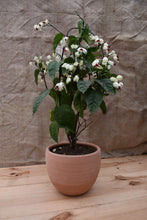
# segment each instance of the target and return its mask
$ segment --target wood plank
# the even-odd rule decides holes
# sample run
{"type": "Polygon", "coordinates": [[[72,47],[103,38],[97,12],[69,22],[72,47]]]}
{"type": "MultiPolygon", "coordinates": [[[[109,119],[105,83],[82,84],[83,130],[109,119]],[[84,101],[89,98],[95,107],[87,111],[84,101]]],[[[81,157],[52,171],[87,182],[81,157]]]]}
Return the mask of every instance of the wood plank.
{"type": "MultiPolygon", "coordinates": [[[[49,181],[47,174],[45,165],[31,165],[29,166],[12,167],[8,168],[0,168],[0,187],[13,186],[28,184],[44,183],[49,181]],[[36,180],[37,177],[37,182],[36,180]]],[[[99,175],[108,176],[112,174],[110,173],[115,173],[115,175],[119,175],[122,171],[126,172],[139,171],[144,169],[147,164],[147,156],[135,156],[131,157],[125,157],[115,158],[103,159],[102,161],[101,168],[102,168],[99,175]],[[129,165],[131,162],[131,168],[129,165]]]]}
{"type": "Polygon", "coordinates": [[[146,212],[147,197],[142,197],[144,198],[138,198],[134,200],[130,200],[112,203],[108,203],[103,205],[96,205],[88,207],[74,209],[62,211],[47,212],[43,214],[25,216],[25,217],[8,218],[8,220],[59,220],[91,220],[89,219],[95,220],[99,220],[97,219],[104,220],[129,220],[146,220],[146,218],[147,210],[146,212]]]}
{"type": "MultiPolygon", "coordinates": [[[[145,216],[146,210],[144,207],[147,201],[147,173],[146,169],[147,161],[147,156],[134,156],[136,157],[106,159],[102,160],[102,168],[99,177],[91,190],[87,193],[78,197],[68,197],[58,193],[52,185],[47,175],[45,165],[41,165],[13,168],[4,168],[0,169],[0,220],[7,219],[49,219],[57,215],[70,211],[73,215],[68,216],[68,214],[63,215],[63,219],[81,219],[85,220],[92,219],[98,219],[97,217],[105,217],[101,219],[108,219],[109,212],[112,217],[110,219],[120,219],[119,214],[120,212],[123,218],[134,215],[134,219],[140,215],[142,220],[142,216],[145,216]],[[96,217],[93,217],[95,212],[96,217]]],[[[58,219],[62,220],[62,216],[58,219]]]]}

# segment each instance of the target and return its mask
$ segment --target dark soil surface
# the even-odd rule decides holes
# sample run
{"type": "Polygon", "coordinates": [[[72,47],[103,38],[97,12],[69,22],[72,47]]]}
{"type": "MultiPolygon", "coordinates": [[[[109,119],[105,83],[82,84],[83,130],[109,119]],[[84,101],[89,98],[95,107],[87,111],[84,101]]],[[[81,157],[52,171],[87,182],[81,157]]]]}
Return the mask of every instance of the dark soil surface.
{"type": "Polygon", "coordinates": [[[94,147],[81,145],[78,144],[77,149],[74,149],[69,146],[71,145],[61,145],[58,147],[51,148],[50,151],[57,154],[70,155],[83,155],[95,152],[97,150],[94,147]]]}

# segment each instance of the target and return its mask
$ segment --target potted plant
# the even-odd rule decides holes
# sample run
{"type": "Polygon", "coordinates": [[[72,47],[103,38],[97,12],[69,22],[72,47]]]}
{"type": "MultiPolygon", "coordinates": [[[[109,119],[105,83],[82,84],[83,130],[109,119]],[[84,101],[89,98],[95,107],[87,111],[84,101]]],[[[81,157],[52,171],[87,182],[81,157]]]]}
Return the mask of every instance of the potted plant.
{"type": "Polygon", "coordinates": [[[105,115],[106,111],[106,107],[104,98],[110,94],[115,94],[117,90],[121,89],[123,85],[122,81],[123,77],[119,75],[110,72],[111,67],[116,65],[120,60],[114,50],[111,50],[109,45],[101,38],[93,33],[89,26],[79,14],[75,11],[79,19],[77,27],[70,28],[65,35],[60,31],[46,19],[33,27],[37,31],[48,26],[54,28],[58,32],[55,36],[53,42],[53,54],[47,56],[45,61],[42,56],[40,57],[35,56],[34,60],[29,63],[35,68],[34,74],[36,85],[39,79],[44,82],[45,90],[35,99],[33,107],[33,114],[36,112],[40,104],[47,95],[54,99],[55,105],[54,109],[50,109],[50,119],[51,123],[49,127],[50,135],[57,144],[47,147],[46,152],[46,164],[49,176],[52,182],[59,191],[68,195],[77,195],[82,194],[88,191],[94,183],[97,177],[100,167],[100,148],[94,144],[78,142],[79,135],[85,130],[88,125],[84,116],[85,110],[88,109],[92,115],[99,107],[105,115]],[[60,128],[64,128],[67,136],[68,142],[58,144],[58,136],[60,128]],[[48,87],[46,78],[49,77],[52,81],[52,87],[48,87]],[[70,34],[74,32],[75,34],[70,34]]]}

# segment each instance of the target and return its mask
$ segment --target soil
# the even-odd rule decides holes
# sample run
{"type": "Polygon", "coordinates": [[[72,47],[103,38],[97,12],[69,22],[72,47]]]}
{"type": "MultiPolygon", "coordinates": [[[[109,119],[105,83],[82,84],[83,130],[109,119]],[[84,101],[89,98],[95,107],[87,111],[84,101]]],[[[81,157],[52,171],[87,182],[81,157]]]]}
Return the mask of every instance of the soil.
{"type": "Polygon", "coordinates": [[[50,151],[57,154],[70,155],[83,155],[92,153],[96,151],[96,149],[94,147],[81,145],[78,144],[78,145],[77,149],[74,149],[69,146],[71,145],[59,145],[61,146],[51,148],[50,151]]]}

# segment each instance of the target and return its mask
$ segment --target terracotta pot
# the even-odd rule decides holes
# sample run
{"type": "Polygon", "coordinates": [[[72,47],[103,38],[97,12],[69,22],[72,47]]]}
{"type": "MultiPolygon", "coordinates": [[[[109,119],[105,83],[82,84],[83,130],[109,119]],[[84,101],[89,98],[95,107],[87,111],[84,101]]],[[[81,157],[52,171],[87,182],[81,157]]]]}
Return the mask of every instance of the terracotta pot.
{"type": "Polygon", "coordinates": [[[92,186],[95,182],[99,172],[100,166],[101,156],[101,152],[100,148],[96,145],[87,143],[81,143],[81,142],[78,144],[82,145],[95,147],[96,151],[92,153],[83,155],[62,155],[51,152],[50,149],[64,144],[69,145],[69,143],[56,144],[46,148],[46,163],[47,171],[51,181],[57,190],[62,193],[68,195],[74,196],[82,194],[88,191],[92,186]]]}

